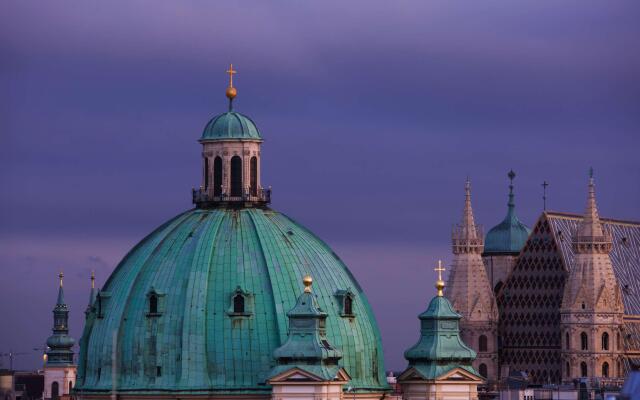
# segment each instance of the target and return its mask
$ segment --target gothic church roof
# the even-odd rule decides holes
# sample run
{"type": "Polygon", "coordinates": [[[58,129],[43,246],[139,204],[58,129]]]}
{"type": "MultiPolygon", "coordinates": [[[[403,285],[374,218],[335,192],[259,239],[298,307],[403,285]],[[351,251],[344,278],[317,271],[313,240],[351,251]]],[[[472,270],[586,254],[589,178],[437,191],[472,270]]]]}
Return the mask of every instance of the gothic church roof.
{"type": "MultiPolygon", "coordinates": [[[[625,314],[630,315],[640,315],[640,222],[626,221],[603,218],[599,218],[605,230],[611,234],[612,242],[612,248],[610,256],[615,276],[619,283],[622,291],[625,314]]],[[[564,264],[568,271],[573,270],[574,250],[572,243],[572,237],[578,230],[579,225],[584,215],[546,211],[541,218],[547,218],[563,259],[564,264]]]]}

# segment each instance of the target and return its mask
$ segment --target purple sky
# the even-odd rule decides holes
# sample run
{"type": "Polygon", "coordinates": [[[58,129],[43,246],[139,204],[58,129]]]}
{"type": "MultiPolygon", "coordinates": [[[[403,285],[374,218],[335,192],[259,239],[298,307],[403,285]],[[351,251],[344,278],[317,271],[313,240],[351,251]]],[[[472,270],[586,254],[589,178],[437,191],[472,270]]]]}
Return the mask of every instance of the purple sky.
{"type": "Polygon", "coordinates": [[[601,215],[640,220],[640,4],[636,1],[573,1],[341,2],[165,2],[161,1],[59,2],[15,1],[0,4],[0,182],[4,189],[0,193],[0,353],[11,350],[31,353],[15,360],[17,368],[37,368],[39,356],[34,350],[50,335],[51,311],[55,300],[58,268],[64,268],[73,337],[80,336],[91,268],[101,285],[127,250],[152,229],[190,206],[190,188],[199,184],[200,146],[196,141],[209,118],[225,110],[226,69],[230,61],[236,66],[237,110],[253,117],[266,140],[263,149],[263,182],[274,187],[273,207],[300,221],[329,243],[345,260],[367,292],[382,331],[387,369],[404,368],[403,351],[418,339],[418,315],[433,294],[433,266],[438,258],[450,261],[449,230],[462,214],[464,178],[472,177],[476,220],[488,229],[506,214],[507,170],[516,170],[517,214],[531,226],[542,210],[541,183],[549,180],[549,209],[581,213],[585,202],[587,169],[594,166],[601,215]]]}

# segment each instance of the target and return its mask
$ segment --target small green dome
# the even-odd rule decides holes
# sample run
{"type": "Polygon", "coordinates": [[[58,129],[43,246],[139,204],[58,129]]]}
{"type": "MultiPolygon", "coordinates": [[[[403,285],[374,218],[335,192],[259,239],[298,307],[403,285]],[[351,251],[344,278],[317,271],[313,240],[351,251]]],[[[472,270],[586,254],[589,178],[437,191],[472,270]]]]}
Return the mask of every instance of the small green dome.
{"type": "MultiPolygon", "coordinates": [[[[511,184],[510,189],[507,215],[502,222],[490,229],[485,238],[484,250],[484,254],[488,255],[507,254],[518,254],[524,246],[531,231],[531,230],[518,219],[515,213],[515,207],[513,189],[513,184],[511,184]]],[[[509,178],[513,179],[511,174],[509,178]]],[[[511,170],[510,174],[514,173],[511,170]]]]}
{"type": "Polygon", "coordinates": [[[199,141],[209,141],[234,139],[255,140],[263,140],[254,122],[249,117],[234,111],[229,111],[213,118],[208,122],[199,141]]]}
{"type": "Polygon", "coordinates": [[[251,208],[235,209],[216,208],[191,210],[179,215],[158,228],[134,247],[120,263],[103,286],[88,316],[83,335],[78,367],[77,389],[87,393],[103,393],[115,386],[124,392],[152,397],[169,392],[179,397],[190,395],[214,396],[233,395],[245,398],[251,395],[269,396],[271,389],[266,382],[277,363],[275,351],[287,341],[289,328],[287,312],[295,306],[303,289],[303,276],[309,274],[314,278],[313,289],[314,301],[326,316],[326,338],[341,354],[340,364],[352,378],[350,384],[359,391],[382,391],[387,388],[380,335],[374,316],[364,293],[345,265],[327,245],[307,229],[286,216],[270,209],[251,208]],[[353,293],[354,316],[344,316],[339,294],[345,291],[353,293]],[[115,342],[118,362],[117,382],[112,382],[113,347],[115,342]]]}

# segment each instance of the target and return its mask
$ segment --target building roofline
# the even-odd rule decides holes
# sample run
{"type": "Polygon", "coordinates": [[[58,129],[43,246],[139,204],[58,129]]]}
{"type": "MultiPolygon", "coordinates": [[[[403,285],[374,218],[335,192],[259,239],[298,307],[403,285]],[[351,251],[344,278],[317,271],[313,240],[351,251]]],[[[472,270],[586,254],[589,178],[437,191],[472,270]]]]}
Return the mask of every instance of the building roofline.
{"type": "MultiPolygon", "coordinates": [[[[545,210],[547,211],[543,211],[543,215],[545,215],[549,217],[571,219],[577,220],[581,220],[585,217],[583,214],[563,212],[553,211],[545,210]]],[[[640,221],[627,220],[617,219],[612,218],[600,217],[601,222],[620,224],[636,226],[640,226],[640,221]]]]}

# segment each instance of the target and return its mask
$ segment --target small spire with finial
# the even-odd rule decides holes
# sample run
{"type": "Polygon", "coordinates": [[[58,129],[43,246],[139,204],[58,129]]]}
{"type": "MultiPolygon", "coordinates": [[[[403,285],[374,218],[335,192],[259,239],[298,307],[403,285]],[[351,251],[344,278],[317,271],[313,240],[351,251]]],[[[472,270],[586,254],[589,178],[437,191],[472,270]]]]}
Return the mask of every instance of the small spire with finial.
{"type": "Polygon", "coordinates": [[[96,271],[92,270],[91,275],[91,289],[95,289],[95,272],[96,271]]]}
{"type": "Polygon", "coordinates": [[[62,270],[61,270],[58,276],[59,276],[59,286],[62,287],[63,287],[63,279],[64,275],[62,270]]]}
{"type": "Polygon", "coordinates": [[[541,184],[543,188],[543,210],[546,211],[546,202],[547,198],[546,193],[547,188],[549,185],[549,184],[546,180],[541,184]]]}
{"type": "Polygon", "coordinates": [[[230,64],[230,68],[226,71],[229,75],[229,85],[226,90],[226,96],[229,100],[229,111],[232,111],[232,103],[233,99],[237,96],[237,91],[235,87],[233,85],[233,75],[237,73],[237,71],[233,69],[233,64],[230,64]]]}
{"type": "Polygon", "coordinates": [[[445,270],[445,269],[442,265],[442,261],[438,259],[438,266],[433,270],[437,272],[438,272],[438,279],[436,282],[435,286],[438,291],[438,296],[441,297],[443,296],[443,290],[445,286],[445,282],[442,278],[442,274],[445,270]]]}
{"type": "Polygon", "coordinates": [[[304,290],[305,293],[311,293],[311,288],[313,281],[312,277],[310,275],[306,275],[303,279],[303,283],[305,287],[304,290]]]}

